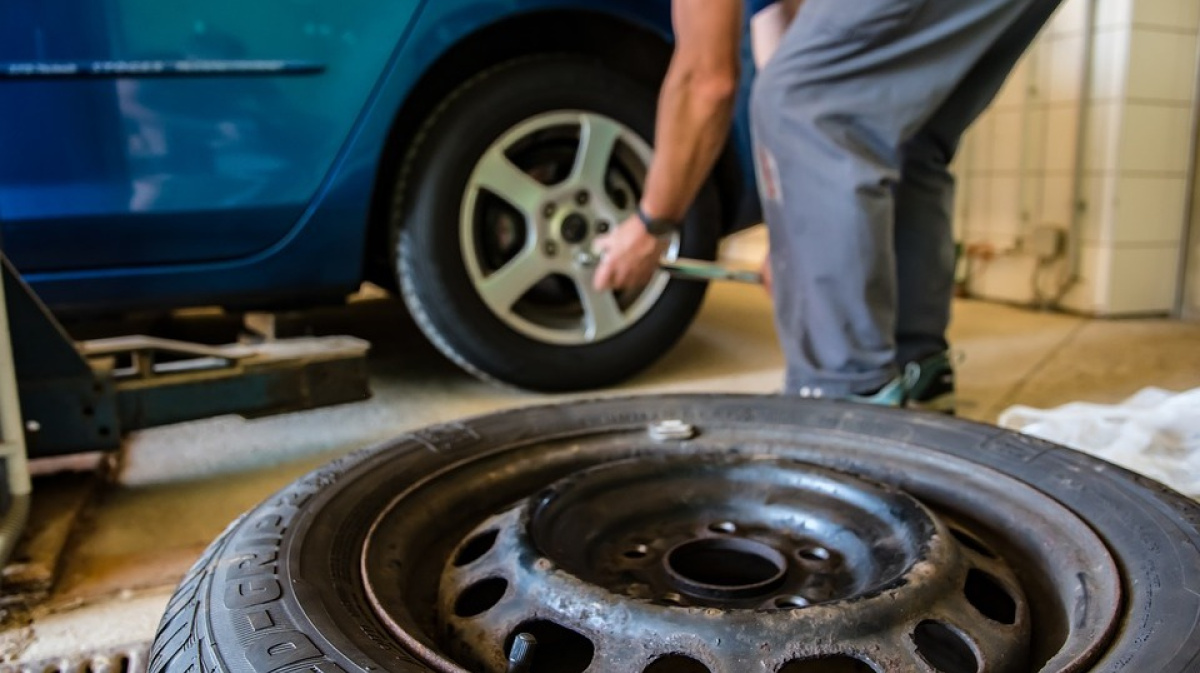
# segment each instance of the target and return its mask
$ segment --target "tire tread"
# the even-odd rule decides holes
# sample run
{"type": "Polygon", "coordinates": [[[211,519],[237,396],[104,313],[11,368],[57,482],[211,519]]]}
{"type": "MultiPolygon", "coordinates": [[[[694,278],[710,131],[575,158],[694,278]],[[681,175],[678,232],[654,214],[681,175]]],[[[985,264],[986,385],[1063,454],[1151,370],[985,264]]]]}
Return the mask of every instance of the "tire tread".
{"type": "Polygon", "coordinates": [[[233,532],[244,519],[244,515],[233,522],[206,550],[187,573],[169,602],[155,636],[148,660],[148,673],[208,673],[222,670],[213,657],[211,649],[211,634],[201,609],[206,601],[205,595],[212,582],[212,574],[233,532]]]}
{"type": "Polygon", "coordinates": [[[418,157],[422,154],[432,133],[448,109],[454,106],[467,93],[498,74],[525,64],[550,58],[544,55],[519,58],[496,65],[470,78],[450,93],[434,110],[419,128],[403,162],[392,201],[392,248],[402,299],[418,327],[439,352],[463,370],[482,381],[505,388],[517,388],[489,374],[473,364],[449,342],[430,316],[427,307],[415,291],[414,270],[414,249],[408,227],[400,226],[404,219],[403,214],[409,198],[409,192],[418,157]]]}

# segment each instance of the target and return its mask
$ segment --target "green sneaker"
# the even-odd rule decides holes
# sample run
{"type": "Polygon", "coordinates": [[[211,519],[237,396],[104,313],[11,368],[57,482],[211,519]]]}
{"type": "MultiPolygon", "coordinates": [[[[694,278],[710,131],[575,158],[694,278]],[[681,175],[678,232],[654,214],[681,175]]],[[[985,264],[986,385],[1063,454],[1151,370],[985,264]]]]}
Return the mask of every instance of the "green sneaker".
{"type": "Polygon", "coordinates": [[[905,406],[908,397],[911,377],[907,367],[905,372],[898,376],[871,395],[850,395],[846,399],[852,402],[880,406],[901,407],[905,406]]]}
{"type": "Polygon", "coordinates": [[[944,351],[919,361],[908,363],[905,368],[905,378],[909,380],[906,403],[907,407],[953,415],[956,408],[955,389],[955,376],[948,352],[944,351]]]}

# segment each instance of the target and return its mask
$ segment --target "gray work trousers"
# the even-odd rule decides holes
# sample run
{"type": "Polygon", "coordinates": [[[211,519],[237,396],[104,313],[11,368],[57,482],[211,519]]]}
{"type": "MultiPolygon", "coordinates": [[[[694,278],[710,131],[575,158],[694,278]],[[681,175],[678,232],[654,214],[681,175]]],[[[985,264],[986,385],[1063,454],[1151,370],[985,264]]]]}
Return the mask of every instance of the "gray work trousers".
{"type": "Polygon", "coordinates": [[[892,380],[902,364],[945,350],[954,280],[955,252],[952,231],[954,180],[948,169],[962,134],[994,98],[1012,69],[1060,0],[806,0],[777,52],[754,83],[752,118],[760,190],[770,237],[777,327],[787,364],[786,393],[833,397],[872,391],[892,380]]]}

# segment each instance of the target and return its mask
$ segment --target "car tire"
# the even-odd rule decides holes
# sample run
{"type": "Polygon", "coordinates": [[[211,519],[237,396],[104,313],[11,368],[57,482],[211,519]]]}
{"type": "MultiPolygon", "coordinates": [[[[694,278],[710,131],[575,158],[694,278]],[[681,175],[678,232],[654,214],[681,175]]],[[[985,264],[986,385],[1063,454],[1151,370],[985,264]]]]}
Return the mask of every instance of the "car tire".
{"type": "MultiPolygon", "coordinates": [[[[704,283],[673,281],[660,271],[651,286],[639,294],[590,293],[586,255],[594,238],[634,211],[644,177],[655,119],[656,91],[597,62],[569,56],[530,58],[503,64],[465,83],[444,101],[421,130],[396,187],[392,224],[395,267],[404,300],[420,328],[445,356],[477,376],[531,390],[553,392],[600,388],[628,379],[664,354],[681,336],[699,310],[706,288],[704,283]],[[498,197],[489,187],[486,159],[500,152],[527,171],[554,172],[573,160],[569,150],[572,114],[598,129],[620,133],[604,168],[579,179],[579,192],[566,188],[573,178],[541,186],[547,206],[530,203],[524,211],[512,204],[526,196],[498,197]],[[543,277],[518,298],[483,291],[505,269],[516,268],[519,254],[529,251],[528,268],[543,277]],[[584,233],[567,231],[567,217],[584,214],[584,233]],[[553,215],[532,210],[555,207],[553,215]]],[[[713,260],[718,244],[719,205],[713,187],[706,185],[684,223],[671,255],[713,260]]],[[[581,139],[574,152],[584,155],[581,139]]],[[[586,136],[580,121],[578,137],[586,136]]]]}
{"type": "MultiPolygon", "coordinates": [[[[459,561],[472,530],[519,494],[543,499],[547,484],[591,467],[659,452],[679,456],[772,454],[873,479],[913,495],[925,505],[946,513],[956,501],[1018,500],[1027,489],[1034,507],[1063,508],[1116,564],[1121,581],[1104,588],[1100,557],[1075,559],[1082,571],[1057,567],[1054,575],[1040,576],[1029,562],[1016,570],[1030,597],[1038,670],[1192,672],[1200,659],[1200,506],[1154,482],[1072,450],[996,428],[941,416],[829,402],[746,396],[671,396],[654,398],[591,401],[505,412],[423,430],[341,459],[302,478],[235,522],[197,563],[171,600],[152,648],[150,673],[202,671],[419,671],[448,669],[428,663],[438,646],[404,644],[394,636],[396,625],[410,619],[426,642],[455,636],[433,624],[438,581],[412,579],[459,561]],[[387,537],[388,522],[407,525],[405,536],[387,537]],[[694,432],[662,436],[663,421],[671,428],[694,428],[694,432]],[[973,483],[996,489],[999,496],[972,493],[973,483]],[[1093,627],[1107,611],[1111,627],[1093,627]],[[1119,599],[1106,604],[1106,590],[1122,593],[1119,599]]],[[[979,516],[978,527],[962,539],[972,549],[1053,555],[1083,543],[1068,536],[1047,536],[1038,518],[985,522],[985,511],[954,512],[956,522],[979,516]]],[[[836,670],[909,670],[877,664],[836,670]]]]}

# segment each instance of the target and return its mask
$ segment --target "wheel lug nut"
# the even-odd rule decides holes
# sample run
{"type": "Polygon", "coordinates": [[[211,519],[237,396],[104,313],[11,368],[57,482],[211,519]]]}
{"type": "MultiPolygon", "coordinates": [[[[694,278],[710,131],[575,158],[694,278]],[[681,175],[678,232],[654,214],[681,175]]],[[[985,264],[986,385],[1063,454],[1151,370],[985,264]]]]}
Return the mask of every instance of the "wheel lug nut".
{"type": "Polygon", "coordinates": [[[554,256],[557,254],[558,248],[556,244],[552,241],[550,241],[545,243],[544,248],[545,254],[549,256],[554,256]]]}
{"type": "Polygon", "coordinates": [[[609,231],[610,227],[609,223],[605,221],[599,221],[596,225],[597,232],[601,234],[605,234],[609,231]]]}
{"type": "Polygon", "coordinates": [[[557,210],[556,204],[552,203],[547,203],[543,209],[543,215],[547,218],[553,217],[557,210]]]}
{"type": "Polygon", "coordinates": [[[589,200],[589,193],[586,191],[579,191],[576,196],[576,201],[578,205],[583,206],[587,204],[589,200]]]}

